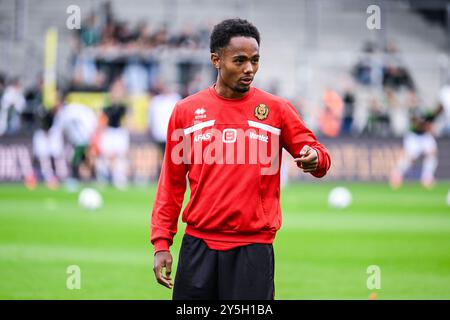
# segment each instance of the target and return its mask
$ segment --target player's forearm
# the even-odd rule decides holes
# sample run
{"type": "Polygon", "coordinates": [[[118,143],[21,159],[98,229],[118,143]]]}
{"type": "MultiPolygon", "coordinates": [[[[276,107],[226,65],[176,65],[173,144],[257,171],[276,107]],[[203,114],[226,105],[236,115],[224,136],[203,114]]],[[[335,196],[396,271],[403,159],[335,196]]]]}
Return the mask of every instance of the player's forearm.
{"type": "Polygon", "coordinates": [[[178,221],[179,216],[182,206],[185,190],[186,188],[184,175],[183,178],[184,184],[180,182],[176,184],[173,183],[169,186],[164,183],[164,176],[161,177],[152,213],[151,222],[151,241],[155,247],[155,252],[164,250],[168,250],[173,240],[173,238],[177,231],[178,221]]]}
{"type": "Polygon", "coordinates": [[[182,206],[186,189],[186,170],[184,164],[174,164],[166,154],[166,155],[158,185],[158,189],[156,195],[153,208],[151,220],[151,241],[155,247],[155,253],[159,251],[168,250],[172,243],[173,238],[177,231],[178,221],[182,206]]]}
{"type": "Polygon", "coordinates": [[[172,245],[174,236],[177,232],[178,218],[181,207],[178,211],[164,212],[157,209],[153,211],[151,221],[151,242],[154,246],[155,253],[159,251],[168,250],[171,245],[172,245]]]}

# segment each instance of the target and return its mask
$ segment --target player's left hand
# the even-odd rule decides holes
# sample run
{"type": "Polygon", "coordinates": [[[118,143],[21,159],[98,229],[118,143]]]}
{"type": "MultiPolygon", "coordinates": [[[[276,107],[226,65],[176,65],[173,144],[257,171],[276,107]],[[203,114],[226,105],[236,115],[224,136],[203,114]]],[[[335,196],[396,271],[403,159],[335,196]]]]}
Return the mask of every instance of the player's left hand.
{"type": "Polygon", "coordinates": [[[300,156],[299,157],[294,159],[295,163],[296,161],[297,166],[303,170],[303,172],[307,173],[316,171],[318,164],[318,155],[316,150],[307,145],[305,145],[300,152],[300,156]]]}

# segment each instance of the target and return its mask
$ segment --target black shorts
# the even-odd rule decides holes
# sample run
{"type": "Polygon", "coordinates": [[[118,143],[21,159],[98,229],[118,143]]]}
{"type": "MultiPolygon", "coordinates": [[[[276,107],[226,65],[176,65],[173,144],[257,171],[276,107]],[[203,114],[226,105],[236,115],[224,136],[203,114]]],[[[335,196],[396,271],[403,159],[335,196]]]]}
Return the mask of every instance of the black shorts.
{"type": "Polygon", "coordinates": [[[185,234],[181,246],[173,292],[173,300],[259,300],[274,300],[274,254],[272,244],[254,244],[243,246],[226,251],[222,251],[209,249],[203,240],[185,234]]]}

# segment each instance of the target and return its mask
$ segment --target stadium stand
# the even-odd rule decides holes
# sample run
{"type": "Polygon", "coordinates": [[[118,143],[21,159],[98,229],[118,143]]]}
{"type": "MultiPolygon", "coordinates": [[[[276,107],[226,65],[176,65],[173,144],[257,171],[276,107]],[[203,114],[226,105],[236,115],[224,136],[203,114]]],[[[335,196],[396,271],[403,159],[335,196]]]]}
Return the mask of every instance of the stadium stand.
{"type": "MultiPolygon", "coordinates": [[[[69,0],[54,1],[50,0],[34,1],[0,1],[0,71],[5,79],[19,74],[24,87],[36,97],[43,72],[45,35],[50,26],[58,29],[57,74],[58,85],[63,86],[72,83],[72,89],[106,92],[112,77],[104,74],[94,75],[87,87],[82,83],[74,83],[79,67],[89,69],[89,63],[82,62],[99,56],[98,42],[101,36],[89,24],[103,25],[110,15],[116,21],[120,53],[135,49],[125,45],[131,41],[139,42],[148,27],[151,35],[159,34],[151,45],[153,53],[146,56],[146,60],[156,61],[157,76],[146,74],[149,88],[131,84],[127,86],[131,93],[141,93],[151,89],[157,79],[177,85],[183,97],[211,83],[215,79],[209,63],[207,34],[213,24],[224,18],[239,16],[253,22],[263,34],[261,49],[263,65],[254,84],[292,100],[312,129],[319,135],[336,136],[342,134],[390,137],[401,137],[407,129],[407,107],[433,108],[438,102],[439,91],[450,71],[448,33],[444,25],[433,23],[415,1],[375,1],[381,10],[381,30],[371,30],[365,26],[369,14],[366,10],[374,1],[364,0],[319,1],[297,0],[274,1],[270,0],[248,1],[164,0],[134,0],[132,6],[123,1],[103,1],[83,0],[75,1],[81,10],[82,30],[68,30],[66,23],[70,13],[66,10],[74,2],[69,0]],[[336,105],[343,105],[339,112],[340,121],[345,121],[346,128],[339,133],[339,122],[331,135],[321,130],[321,116],[327,103],[326,96],[335,96],[336,105]],[[386,77],[386,60],[398,62],[404,72],[404,89],[385,90],[398,80],[386,77]],[[369,55],[374,79],[369,85],[355,71],[355,66],[369,55]],[[364,52],[369,42],[372,47],[372,53],[364,52]],[[90,19],[96,13],[96,22],[90,19]],[[98,80],[98,87],[91,86],[98,80]]],[[[145,133],[147,121],[137,121],[146,112],[141,107],[130,122],[136,133],[145,133]]],[[[120,72],[139,74],[139,64],[131,64],[130,68],[119,67],[120,72]]],[[[103,95],[91,99],[96,108],[102,107],[103,95]]],[[[148,106],[148,101],[137,95],[138,104],[148,106]]],[[[434,1],[433,4],[442,9],[445,1],[434,1]]],[[[437,129],[443,128],[443,119],[437,119],[437,129]]],[[[114,69],[108,69],[106,73],[115,73],[114,69]]],[[[132,82],[139,84],[142,77],[132,82]]],[[[133,137],[141,142],[143,137],[133,137]]]]}

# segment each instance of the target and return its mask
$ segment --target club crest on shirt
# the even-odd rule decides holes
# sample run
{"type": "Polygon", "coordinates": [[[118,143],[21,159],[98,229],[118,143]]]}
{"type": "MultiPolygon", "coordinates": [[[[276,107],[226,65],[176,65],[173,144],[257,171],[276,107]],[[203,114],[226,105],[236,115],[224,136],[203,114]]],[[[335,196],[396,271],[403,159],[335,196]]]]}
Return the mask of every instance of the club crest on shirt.
{"type": "Polygon", "coordinates": [[[269,112],[269,108],[264,104],[260,104],[256,106],[254,113],[255,117],[260,120],[265,120],[268,116],[269,112]]]}

